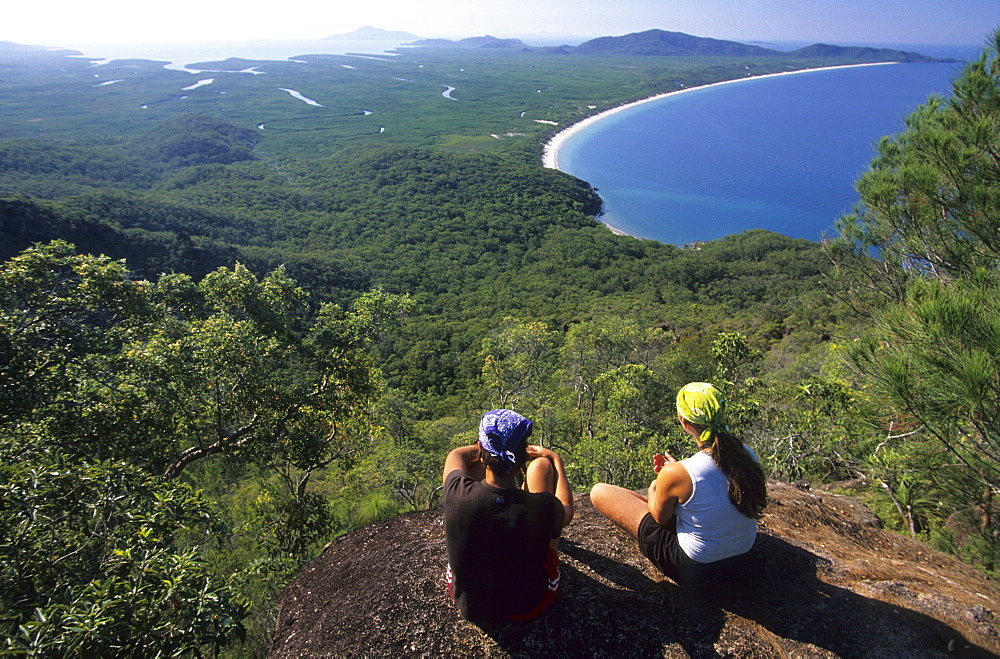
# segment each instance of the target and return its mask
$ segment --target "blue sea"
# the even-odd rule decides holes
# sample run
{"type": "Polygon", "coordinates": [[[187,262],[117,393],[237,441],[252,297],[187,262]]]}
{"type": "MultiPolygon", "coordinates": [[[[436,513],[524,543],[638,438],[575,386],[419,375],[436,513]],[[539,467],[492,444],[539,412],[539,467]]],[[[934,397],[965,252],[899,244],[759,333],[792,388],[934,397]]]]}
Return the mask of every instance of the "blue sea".
{"type": "MultiPolygon", "coordinates": [[[[834,222],[860,200],[852,186],[874,156],[874,146],[881,137],[904,130],[904,117],[932,94],[947,95],[961,64],[896,64],[815,71],[721,85],[692,91],[629,108],[599,121],[569,138],[559,152],[560,169],[593,184],[606,204],[602,221],[626,234],[673,244],[712,240],[756,227],[793,237],[817,240],[834,233],[834,222]]],[[[965,50],[964,57],[974,56],[975,48],[965,50]]]]}

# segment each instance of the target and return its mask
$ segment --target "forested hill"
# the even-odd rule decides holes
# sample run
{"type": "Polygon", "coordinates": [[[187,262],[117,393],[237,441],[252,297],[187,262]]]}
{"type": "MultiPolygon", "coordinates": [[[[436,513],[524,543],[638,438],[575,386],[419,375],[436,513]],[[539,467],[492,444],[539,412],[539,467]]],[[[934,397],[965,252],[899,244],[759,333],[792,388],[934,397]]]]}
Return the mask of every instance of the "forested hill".
{"type": "Polygon", "coordinates": [[[479,37],[468,37],[456,41],[447,39],[419,39],[408,45],[433,48],[477,49],[499,49],[525,51],[535,50],[519,39],[503,39],[486,35],[479,37]]]}
{"type": "Polygon", "coordinates": [[[587,41],[569,51],[581,54],[605,54],[655,56],[674,56],[685,55],[755,57],[773,55],[777,52],[766,48],[729,41],[692,36],[684,33],[661,30],[649,30],[620,36],[606,36],[587,41]]]}
{"type": "Polygon", "coordinates": [[[955,61],[935,58],[918,53],[886,48],[879,48],[814,44],[788,52],[732,41],[693,36],[685,33],[654,29],[620,36],[608,36],[592,39],[575,46],[533,48],[518,39],[500,39],[490,36],[465,38],[457,41],[442,39],[426,39],[413,42],[413,46],[465,49],[510,49],[562,54],[627,56],[772,58],[776,57],[807,58],[823,58],[848,64],[867,62],[889,62],[922,63],[955,61]]]}
{"type": "Polygon", "coordinates": [[[367,25],[347,33],[328,36],[324,39],[333,40],[362,41],[385,42],[400,42],[417,40],[419,37],[411,33],[403,31],[396,31],[386,30],[367,25]]]}
{"type": "Polygon", "coordinates": [[[333,158],[285,164],[280,170],[259,161],[239,159],[244,137],[230,125],[194,117],[157,127],[130,148],[56,146],[28,140],[5,143],[2,168],[27,190],[48,190],[49,199],[9,198],[0,200],[1,257],[8,258],[32,244],[58,238],[70,240],[83,250],[127,259],[131,268],[146,277],[177,270],[201,276],[220,266],[243,262],[262,275],[280,265],[319,298],[346,303],[371,287],[413,296],[420,304],[421,315],[409,321],[393,350],[387,372],[394,383],[411,382],[411,396],[459,394],[475,380],[480,342],[506,316],[517,313],[556,328],[613,312],[634,314],[646,324],[670,328],[671,341],[681,336],[711,338],[715,332],[733,328],[771,343],[804,329],[804,340],[816,346],[831,327],[815,320],[834,316],[814,309],[823,263],[819,245],[757,230],[689,250],[615,235],[593,219],[600,199],[583,181],[512,158],[461,155],[410,147],[354,147],[333,158]],[[136,159],[137,153],[162,154],[165,146],[212,143],[210,162],[191,164],[190,155],[136,159]]]}
{"type": "Polygon", "coordinates": [[[425,147],[376,145],[345,148],[333,157],[276,163],[242,157],[245,134],[228,124],[193,117],[172,122],[119,147],[25,140],[4,143],[3,180],[29,193],[0,198],[0,305],[0,484],[14,507],[0,506],[0,522],[21,529],[11,550],[20,573],[0,568],[10,643],[25,649],[37,640],[87,656],[106,655],[123,646],[148,655],[153,644],[173,650],[235,645],[238,657],[268,648],[279,590],[326,541],[370,521],[433,505],[443,454],[468,438],[480,410],[507,404],[540,419],[537,440],[571,455],[576,486],[617,473],[621,483],[636,481],[650,441],[671,446],[676,440],[660,403],[674,381],[711,378],[718,353],[741,380],[760,371],[766,350],[772,371],[798,375],[817,371],[839,320],[820,290],[825,262],[818,244],[757,230],[688,249],[613,234],[594,219],[598,198],[588,185],[518,154],[455,154],[425,147]],[[93,632],[71,631],[96,608],[105,614],[93,632]],[[188,151],[160,146],[207,144],[197,164],[188,151]],[[38,546],[57,557],[58,570],[39,558],[38,546]],[[154,623],[169,639],[145,631],[154,623]],[[613,447],[627,437],[630,451],[613,447]]]}
{"type": "Polygon", "coordinates": [[[934,58],[917,53],[884,48],[848,47],[816,44],[788,52],[735,42],[694,36],[683,33],[655,29],[616,37],[603,37],[587,41],[574,48],[564,46],[562,52],[584,54],[656,56],[716,56],[761,58],[765,57],[788,56],[799,58],[823,57],[842,60],[846,63],[869,62],[895,62],[920,63],[950,61],[934,58]]]}

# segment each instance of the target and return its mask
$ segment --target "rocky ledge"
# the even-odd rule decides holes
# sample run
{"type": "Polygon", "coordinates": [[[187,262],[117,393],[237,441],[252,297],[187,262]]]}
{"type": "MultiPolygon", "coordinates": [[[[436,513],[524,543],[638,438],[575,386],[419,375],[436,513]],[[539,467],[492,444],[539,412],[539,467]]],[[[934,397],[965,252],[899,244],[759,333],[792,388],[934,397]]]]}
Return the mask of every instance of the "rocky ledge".
{"type": "Polygon", "coordinates": [[[691,601],[648,563],[631,541],[596,512],[585,495],[577,497],[576,517],[561,539],[563,592],[548,612],[535,621],[484,630],[461,619],[444,589],[445,549],[440,510],[413,513],[362,528],[331,543],[320,556],[308,564],[283,593],[271,657],[423,656],[666,657],[755,656],[867,657],[997,656],[1000,652],[1000,588],[972,568],[921,543],[883,529],[867,508],[852,498],[780,484],[770,484],[771,501],[745,574],[707,600],[691,601]]]}

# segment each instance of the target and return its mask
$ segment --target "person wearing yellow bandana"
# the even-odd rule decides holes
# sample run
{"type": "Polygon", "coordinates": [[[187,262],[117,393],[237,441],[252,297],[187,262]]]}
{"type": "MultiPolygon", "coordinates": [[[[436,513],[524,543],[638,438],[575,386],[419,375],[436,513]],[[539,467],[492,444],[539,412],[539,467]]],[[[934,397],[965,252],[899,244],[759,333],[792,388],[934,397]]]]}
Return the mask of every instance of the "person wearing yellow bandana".
{"type": "Polygon", "coordinates": [[[678,392],[676,403],[677,418],[684,431],[697,442],[698,451],[690,457],[679,461],[669,454],[653,456],[653,468],[657,475],[645,497],[636,492],[607,483],[598,483],[591,489],[591,501],[596,509],[638,541],[640,549],[660,570],[685,590],[699,594],[708,576],[738,563],[752,547],[756,536],[756,523],[767,503],[766,478],[753,451],[733,434],[727,426],[725,399],[711,383],[689,383],[678,392]]]}

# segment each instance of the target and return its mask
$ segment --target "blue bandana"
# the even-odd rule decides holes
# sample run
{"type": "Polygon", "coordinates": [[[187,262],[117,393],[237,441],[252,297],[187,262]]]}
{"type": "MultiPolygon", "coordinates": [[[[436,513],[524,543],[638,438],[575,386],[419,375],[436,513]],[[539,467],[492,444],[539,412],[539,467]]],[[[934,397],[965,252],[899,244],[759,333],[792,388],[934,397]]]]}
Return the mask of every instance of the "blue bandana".
{"type": "Polygon", "coordinates": [[[503,409],[497,409],[484,414],[480,423],[478,432],[479,444],[484,450],[511,463],[516,465],[516,459],[513,452],[531,435],[533,423],[532,421],[511,410],[503,409]]]}

